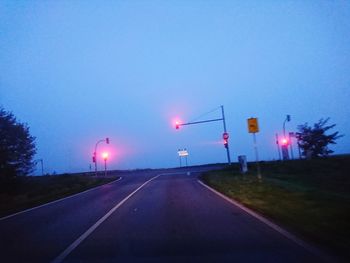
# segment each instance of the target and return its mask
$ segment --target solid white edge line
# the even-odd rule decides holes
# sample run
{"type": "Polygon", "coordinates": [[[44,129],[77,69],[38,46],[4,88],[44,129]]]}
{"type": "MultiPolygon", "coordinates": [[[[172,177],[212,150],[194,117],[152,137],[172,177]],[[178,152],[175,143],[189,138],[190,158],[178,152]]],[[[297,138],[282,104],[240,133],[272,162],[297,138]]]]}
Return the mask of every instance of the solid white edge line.
{"type": "Polygon", "coordinates": [[[63,198],[56,200],[37,206],[21,211],[17,212],[13,214],[8,215],[1,218],[0,217],[0,221],[8,219],[18,215],[32,211],[46,206],[51,205],[55,203],[63,201],[67,199],[75,197],[81,194],[83,194],[97,189],[98,188],[120,181],[123,177],[119,177],[119,178],[111,182],[101,185],[88,189],[82,192],[77,193],[63,198]]]}
{"type": "Polygon", "coordinates": [[[153,177],[144,183],[131,193],[127,196],[102,217],[93,225],[77,239],[69,246],[59,255],[51,262],[53,263],[57,263],[61,262],[82,242],[99,226],[122,205],[130,198],[142,188],[150,182],[163,174],[159,174],[159,175],[153,177]]]}
{"type": "Polygon", "coordinates": [[[252,216],[262,222],[268,226],[281,234],[285,237],[294,242],[308,251],[317,256],[324,259],[329,262],[334,262],[334,257],[333,259],[330,255],[326,254],[315,247],[309,244],[292,234],[286,230],[279,226],[262,216],[238,202],[224,195],[206,184],[200,180],[197,180],[197,182],[209,190],[227,201],[235,206],[236,206],[241,209],[248,214],[252,216]]]}

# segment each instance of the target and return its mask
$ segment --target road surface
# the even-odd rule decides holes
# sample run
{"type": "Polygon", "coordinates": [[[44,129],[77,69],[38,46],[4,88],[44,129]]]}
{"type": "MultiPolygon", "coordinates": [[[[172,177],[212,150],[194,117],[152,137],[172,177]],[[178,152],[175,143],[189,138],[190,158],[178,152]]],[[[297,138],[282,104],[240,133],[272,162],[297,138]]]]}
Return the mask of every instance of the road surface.
{"type": "Polygon", "coordinates": [[[123,173],[121,180],[63,200],[7,218],[0,219],[0,262],[323,262],[320,258],[234,205],[212,192],[198,182],[199,172],[211,167],[196,168],[165,170],[157,170],[123,173]]]}

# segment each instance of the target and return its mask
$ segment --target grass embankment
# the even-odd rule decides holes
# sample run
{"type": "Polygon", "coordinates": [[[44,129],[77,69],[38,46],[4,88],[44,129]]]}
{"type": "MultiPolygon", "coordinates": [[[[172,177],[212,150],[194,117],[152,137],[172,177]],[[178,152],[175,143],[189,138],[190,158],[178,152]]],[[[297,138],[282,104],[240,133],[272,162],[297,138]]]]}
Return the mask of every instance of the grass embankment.
{"type": "Polygon", "coordinates": [[[202,176],[202,180],[209,185],[228,196],[240,202],[246,206],[269,218],[305,239],[313,242],[321,247],[329,249],[337,254],[350,259],[350,156],[340,156],[326,159],[310,160],[299,160],[284,162],[261,162],[263,178],[260,182],[256,176],[254,163],[250,165],[250,173],[243,175],[238,172],[238,166],[234,166],[218,171],[209,172],[202,176]]]}
{"type": "Polygon", "coordinates": [[[4,181],[0,183],[0,217],[52,201],[86,190],[90,188],[110,182],[117,179],[117,177],[113,178],[98,178],[85,175],[70,175],[43,176],[18,177],[10,181],[4,181]]]}

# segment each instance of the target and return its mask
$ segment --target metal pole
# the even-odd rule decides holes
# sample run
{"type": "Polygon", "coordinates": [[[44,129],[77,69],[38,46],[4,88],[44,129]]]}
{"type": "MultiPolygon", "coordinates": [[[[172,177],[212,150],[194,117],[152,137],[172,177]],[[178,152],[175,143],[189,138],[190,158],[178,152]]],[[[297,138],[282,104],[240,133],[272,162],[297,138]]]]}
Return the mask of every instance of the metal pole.
{"type": "Polygon", "coordinates": [[[94,154],[95,166],[95,176],[97,176],[97,161],[96,150],[96,146],[95,148],[94,154]]]}
{"type": "Polygon", "coordinates": [[[257,174],[259,179],[261,179],[261,173],[259,161],[258,151],[257,147],[256,138],[256,133],[253,133],[254,146],[256,158],[257,174]]]}
{"type": "Polygon", "coordinates": [[[94,158],[95,156],[95,174],[97,177],[97,147],[99,143],[105,141],[105,139],[101,139],[103,140],[99,140],[95,145],[94,158]]]}
{"type": "Polygon", "coordinates": [[[187,168],[188,164],[187,155],[186,157],[185,155],[186,166],[187,168]]]}
{"type": "Polygon", "coordinates": [[[299,155],[299,159],[302,159],[301,151],[300,146],[299,139],[297,139],[297,143],[299,155]]]}
{"type": "Polygon", "coordinates": [[[278,152],[279,160],[281,160],[281,154],[279,144],[279,140],[277,132],[276,135],[276,143],[278,152]]]}
{"type": "Polygon", "coordinates": [[[105,178],[107,175],[107,160],[105,157],[104,161],[105,165],[105,178]]]}
{"type": "MultiPolygon", "coordinates": [[[[221,105],[222,117],[224,129],[225,134],[227,132],[226,127],[225,117],[224,113],[224,109],[223,105],[221,105]]],[[[227,149],[226,147],[227,154],[228,164],[231,165],[230,153],[229,149],[229,145],[227,143],[227,149]]]]}
{"type": "Polygon", "coordinates": [[[291,159],[293,160],[294,159],[294,155],[292,143],[292,138],[289,133],[290,150],[291,150],[291,159]]]}
{"type": "MultiPolygon", "coordinates": [[[[283,160],[289,160],[289,154],[288,145],[282,145],[282,152],[283,160]]],[[[285,130],[285,123],[290,121],[290,115],[287,115],[286,118],[283,123],[283,139],[286,139],[285,130]]]]}
{"type": "Polygon", "coordinates": [[[219,119],[214,119],[199,121],[194,122],[182,123],[176,124],[179,126],[183,126],[197,124],[212,122],[220,121],[224,119],[220,118],[217,118],[219,119]]]}

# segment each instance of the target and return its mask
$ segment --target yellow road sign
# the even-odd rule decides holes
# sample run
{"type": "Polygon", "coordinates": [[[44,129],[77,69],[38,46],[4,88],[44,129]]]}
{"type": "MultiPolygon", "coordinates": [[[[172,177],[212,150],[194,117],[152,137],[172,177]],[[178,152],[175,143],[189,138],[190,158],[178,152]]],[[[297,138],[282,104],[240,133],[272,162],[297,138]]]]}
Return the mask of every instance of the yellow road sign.
{"type": "Polygon", "coordinates": [[[258,119],[256,118],[250,118],[246,121],[248,121],[248,132],[251,133],[255,133],[259,132],[258,119]]]}

